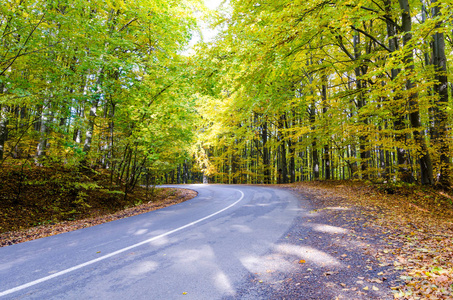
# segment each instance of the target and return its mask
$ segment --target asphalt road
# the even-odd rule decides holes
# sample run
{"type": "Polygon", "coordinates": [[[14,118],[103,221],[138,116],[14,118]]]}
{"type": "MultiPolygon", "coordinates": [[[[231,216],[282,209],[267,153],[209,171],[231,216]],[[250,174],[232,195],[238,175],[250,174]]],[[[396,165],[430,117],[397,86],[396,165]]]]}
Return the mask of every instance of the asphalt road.
{"type": "Polygon", "coordinates": [[[88,228],[11,246],[0,248],[0,299],[220,299],[233,296],[246,282],[247,276],[260,269],[262,255],[269,251],[291,226],[296,217],[303,212],[296,197],[288,191],[266,187],[218,185],[187,185],[183,187],[195,190],[199,193],[196,198],[167,208],[88,228]]]}

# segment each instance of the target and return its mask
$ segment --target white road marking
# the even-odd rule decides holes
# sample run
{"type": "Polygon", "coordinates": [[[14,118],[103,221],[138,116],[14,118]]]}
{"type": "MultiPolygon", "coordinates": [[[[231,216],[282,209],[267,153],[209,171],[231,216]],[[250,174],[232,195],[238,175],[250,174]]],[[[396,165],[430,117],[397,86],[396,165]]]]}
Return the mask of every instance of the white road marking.
{"type": "Polygon", "coordinates": [[[154,237],[133,245],[129,246],[108,254],[89,261],[72,267],[58,272],[53,274],[10,289],[0,292],[0,297],[19,291],[38,284],[82,268],[93,264],[106,259],[135,248],[153,241],[158,239],[169,235],[194,225],[210,218],[221,213],[226,210],[234,206],[242,200],[244,196],[244,192],[237,190],[241,193],[241,197],[237,201],[226,207],[218,211],[207,216],[170,231],[154,237]]]}

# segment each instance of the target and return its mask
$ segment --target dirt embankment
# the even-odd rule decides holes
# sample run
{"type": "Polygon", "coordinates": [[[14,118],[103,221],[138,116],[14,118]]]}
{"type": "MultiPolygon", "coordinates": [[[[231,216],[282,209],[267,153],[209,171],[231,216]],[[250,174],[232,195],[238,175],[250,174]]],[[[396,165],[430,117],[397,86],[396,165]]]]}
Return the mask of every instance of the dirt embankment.
{"type": "Polygon", "coordinates": [[[103,171],[97,172],[93,171],[85,172],[62,168],[43,168],[22,169],[13,166],[4,168],[0,174],[0,243],[0,247],[23,242],[95,225],[139,214],[182,202],[195,197],[197,193],[191,190],[179,189],[159,189],[136,187],[133,192],[126,195],[122,192],[123,187],[110,184],[110,177],[108,173],[103,171]]]}

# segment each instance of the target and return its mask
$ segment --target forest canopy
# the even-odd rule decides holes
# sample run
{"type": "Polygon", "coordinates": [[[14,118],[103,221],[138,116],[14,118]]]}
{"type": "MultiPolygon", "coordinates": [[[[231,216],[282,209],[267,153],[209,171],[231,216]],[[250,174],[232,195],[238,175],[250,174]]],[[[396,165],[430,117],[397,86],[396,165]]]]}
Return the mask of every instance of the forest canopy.
{"type": "Polygon", "coordinates": [[[209,12],[198,0],[136,0],[83,0],[65,1],[43,0],[2,0],[0,13],[0,169],[10,164],[41,166],[63,165],[72,168],[104,169],[111,173],[111,182],[131,190],[143,178],[152,178],[154,182],[282,183],[323,179],[361,179],[449,186],[451,179],[451,136],[453,88],[449,66],[452,56],[453,35],[452,2],[399,0],[357,1],[285,1],[227,0],[216,12],[209,12]],[[197,43],[191,56],[186,51],[193,34],[199,29],[199,19],[209,13],[211,25],[219,31],[214,41],[197,43]]]}
{"type": "Polygon", "coordinates": [[[27,165],[51,166],[56,164],[72,167],[98,168],[107,169],[112,173],[112,181],[133,188],[142,175],[170,171],[176,165],[188,159],[190,146],[194,139],[193,131],[194,107],[195,99],[191,90],[188,69],[189,59],[181,54],[188,44],[197,25],[196,12],[202,7],[198,1],[171,1],[76,0],[66,1],[42,0],[2,0],[0,7],[0,166],[17,161],[27,165]]]}
{"type": "Polygon", "coordinates": [[[205,130],[199,136],[198,143],[206,157],[206,169],[216,182],[243,183],[283,183],[306,180],[359,178],[380,182],[403,182],[447,186],[451,180],[451,110],[452,86],[448,63],[452,57],[452,1],[381,0],[377,1],[327,1],[323,0],[295,1],[247,1],[231,0],[229,9],[219,13],[216,23],[223,29],[215,41],[199,47],[201,86],[204,97],[200,102],[200,111],[205,121],[205,130]]]}

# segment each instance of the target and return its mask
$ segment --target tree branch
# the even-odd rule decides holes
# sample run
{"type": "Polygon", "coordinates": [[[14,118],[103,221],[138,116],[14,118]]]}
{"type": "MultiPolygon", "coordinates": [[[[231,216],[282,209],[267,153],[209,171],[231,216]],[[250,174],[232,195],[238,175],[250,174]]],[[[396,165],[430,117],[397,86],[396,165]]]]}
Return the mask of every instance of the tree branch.
{"type": "Polygon", "coordinates": [[[346,48],[343,43],[342,38],[342,37],[338,35],[339,36],[336,36],[337,41],[338,39],[339,45],[339,46],[348,57],[353,61],[355,60],[355,58],[346,48]]]}
{"type": "Polygon", "coordinates": [[[389,52],[391,53],[392,51],[378,40],[377,39],[366,32],[351,25],[350,27],[354,30],[360,33],[361,33],[371,39],[378,44],[383,48],[389,52]]]}
{"type": "MultiPolygon", "coordinates": [[[[400,31],[401,31],[401,26],[400,26],[392,19],[387,16],[383,15],[385,16],[378,16],[378,18],[384,21],[388,21],[389,22],[393,25],[400,31]]],[[[378,11],[374,9],[363,6],[359,6],[360,9],[366,10],[374,13],[379,14],[379,11],[378,11]]],[[[353,5],[345,5],[346,7],[350,7],[354,8],[357,6],[353,5]]]]}
{"type": "Polygon", "coordinates": [[[132,19],[124,25],[123,25],[121,29],[119,29],[119,33],[120,32],[127,28],[129,25],[138,20],[138,19],[139,18],[135,17],[132,19]]]}
{"type": "Polygon", "coordinates": [[[64,42],[62,41],[59,42],[55,44],[44,47],[40,49],[35,50],[19,54],[14,57],[12,57],[7,59],[2,62],[0,62],[0,65],[2,65],[6,63],[11,60],[17,59],[19,57],[34,53],[37,53],[43,50],[48,48],[53,47],[58,44],[64,42]]]}
{"type": "Polygon", "coordinates": [[[19,50],[17,54],[13,59],[9,65],[0,73],[0,76],[2,76],[12,65],[17,59],[20,55],[25,46],[28,42],[31,37],[38,27],[43,21],[45,16],[45,13],[44,13],[40,20],[32,30],[25,41],[21,48],[19,50]]]}

